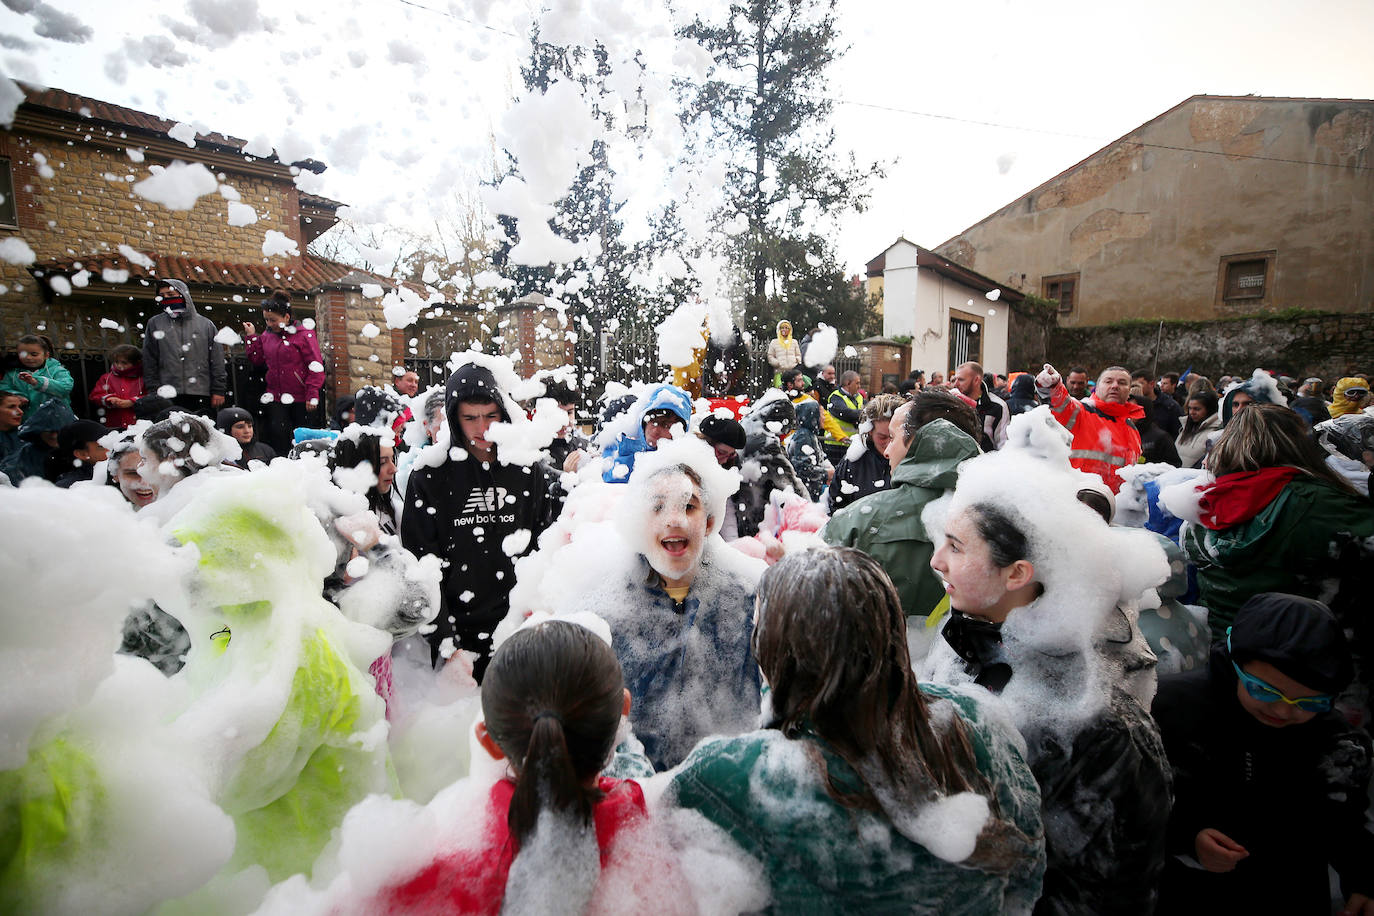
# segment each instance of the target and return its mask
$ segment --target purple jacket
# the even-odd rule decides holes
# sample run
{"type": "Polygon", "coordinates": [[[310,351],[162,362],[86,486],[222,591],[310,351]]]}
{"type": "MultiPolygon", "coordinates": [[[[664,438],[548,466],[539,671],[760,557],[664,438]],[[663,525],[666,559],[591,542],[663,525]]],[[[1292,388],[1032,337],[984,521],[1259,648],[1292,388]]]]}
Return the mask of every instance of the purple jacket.
{"type": "Polygon", "coordinates": [[[277,398],[287,393],[298,402],[318,400],[325,376],[320,348],[314,332],[295,322],[279,331],[268,330],[248,338],[246,344],[247,355],[254,364],[267,366],[266,384],[267,392],[277,398]]]}

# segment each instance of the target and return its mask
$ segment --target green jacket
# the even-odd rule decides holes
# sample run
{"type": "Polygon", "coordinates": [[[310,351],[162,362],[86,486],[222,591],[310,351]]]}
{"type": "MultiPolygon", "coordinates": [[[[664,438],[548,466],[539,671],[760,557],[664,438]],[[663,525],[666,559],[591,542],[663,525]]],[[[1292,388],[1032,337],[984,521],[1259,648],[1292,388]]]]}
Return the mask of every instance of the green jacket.
{"type": "Polygon", "coordinates": [[[21,393],[30,400],[24,414],[26,420],[38,406],[51,399],[60,401],[64,404],[70,406],[70,397],[74,384],[73,376],[57,359],[49,357],[42,367],[32,370],[27,370],[21,367],[10,370],[0,380],[0,390],[21,393]],[[19,378],[19,374],[25,371],[31,372],[37,382],[37,387],[30,385],[19,378]]]}
{"type": "Polygon", "coordinates": [[[981,453],[978,445],[972,438],[944,419],[936,419],[917,431],[907,454],[893,474],[891,489],[877,491],[848,505],[833,516],[821,534],[829,545],[850,546],[865,551],[881,564],[893,580],[907,616],[924,616],[930,614],[945,595],[942,583],[928,566],[933,552],[933,543],[920,518],[924,507],[956,486],[958,464],[981,453]]]}
{"type": "Polygon", "coordinates": [[[1190,560],[1196,565],[1201,604],[1209,609],[1209,623],[1214,641],[1222,639],[1240,606],[1251,596],[1265,592],[1289,593],[1325,601],[1340,615],[1344,603],[1360,611],[1359,618],[1368,617],[1359,602],[1368,600],[1368,587],[1374,562],[1374,544],[1361,543],[1374,536],[1374,502],[1342,491],[1323,481],[1301,475],[1293,479],[1273,501],[1249,521],[1218,532],[1193,523],[1184,528],[1183,545],[1190,560]],[[1330,588],[1335,579],[1340,589],[1333,598],[1330,588]]]}
{"type": "Polygon", "coordinates": [[[972,696],[933,685],[922,684],[935,721],[946,700],[965,724],[978,767],[993,788],[997,809],[1027,838],[1009,873],[994,873],[971,865],[946,862],[898,831],[883,813],[844,807],[830,796],[821,777],[821,765],[842,791],[859,792],[862,786],[852,768],[818,737],[809,734],[790,740],[777,730],[763,730],[731,738],[706,739],[673,774],[667,797],[680,807],[695,810],[730,834],[741,847],[761,863],[773,890],[769,913],[892,913],[993,914],[1028,911],[1040,892],[1045,860],[1038,788],[1010,727],[985,720],[972,696]]]}

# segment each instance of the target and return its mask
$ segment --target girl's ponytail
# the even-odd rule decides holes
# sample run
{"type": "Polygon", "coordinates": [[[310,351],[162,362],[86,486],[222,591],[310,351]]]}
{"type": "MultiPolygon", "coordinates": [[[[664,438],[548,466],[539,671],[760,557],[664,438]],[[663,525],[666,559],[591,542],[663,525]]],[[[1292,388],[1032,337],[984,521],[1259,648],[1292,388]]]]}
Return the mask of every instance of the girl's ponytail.
{"type": "Polygon", "coordinates": [[[496,653],[484,677],[481,696],[485,727],[515,768],[516,786],[508,812],[508,826],[517,850],[531,839],[543,811],[554,811],[582,825],[591,825],[593,807],[600,796],[594,780],[612,755],[624,701],[623,675],[611,647],[585,627],[564,621],[551,620],[513,634],[496,653]]]}
{"type": "Polygon", "coordinates": [[[600,794],[597,790],[585,788],[576,768],[564,732],[562,720],[557,714],[545,711],[534,715],[527,752],[519,770],[508,816],[508,828],[519,849],[536,827],[541,810],[546,807],[573,815],[580,824],[591,822],[593,807],[600,794]]]}

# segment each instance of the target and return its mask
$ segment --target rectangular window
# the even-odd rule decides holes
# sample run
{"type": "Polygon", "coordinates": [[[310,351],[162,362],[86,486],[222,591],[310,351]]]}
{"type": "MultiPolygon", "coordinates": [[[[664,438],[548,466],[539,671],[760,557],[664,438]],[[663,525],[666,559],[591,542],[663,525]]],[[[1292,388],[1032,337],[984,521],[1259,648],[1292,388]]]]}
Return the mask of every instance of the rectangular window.
{"type": "Polygon", "coordinates": [[[1058,311],[1062,313],[1073,312],[1076,306],[1076,290],[1079,279],[1078,273],[1044,277],[1042,281],[1043,298],[1057,300],[1059,304],[1058,311]]]}
{"type": "Polygon", "coordinates": [[[17,227],[17,206],[14,194],[10,159],[0,157],[0,196],[4,196],[0,203],[0,226],[17,227]]]}
{"type": "Polygon", "coordinates": [[[1258,260],[1232,261],[1226,265],[1226,289],[1225,296],[1226,300],[1264,298],[1266,288],[1267,260],[1257,259],[1258,260]]]}

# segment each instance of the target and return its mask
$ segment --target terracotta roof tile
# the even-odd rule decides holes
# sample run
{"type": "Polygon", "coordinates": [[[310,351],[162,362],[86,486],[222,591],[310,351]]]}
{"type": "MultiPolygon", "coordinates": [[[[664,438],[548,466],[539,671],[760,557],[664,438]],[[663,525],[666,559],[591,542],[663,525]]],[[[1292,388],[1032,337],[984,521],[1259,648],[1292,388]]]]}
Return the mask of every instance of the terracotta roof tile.
{"type": "MultiPolygon", "coordinates": [[[[24,86],[26,105],[62,112],[109,125],[164,135],[177,123],[148,113],[56,89],[40,89],[24,86]]],[[[249,141],[213,132],[197,135],[197,142],[241,152],[249,141]]],[[[318,173],[325,170],[324,163],[306,159],[292,164],[318,173]]],[[[275,156],[261,157],[265,161],[276,161],[275,156]]],[[[334,204],[326,198],[316,198],[334,204]]]]}
{"type": "Polygon", "coordinates": [[[102,252],[83,257],[51,260],[35,264],[29,269],[37,275],[71,274],[80,269],[91,271],[96,281],[104,269],[129,270],[130,281],[163,277],[183,279],[189,285],[263,289],[282,288],[292,292],[305,293],[325,284],[336,282],[354,272],[374,277],[379,284],[394,286],[396,282],[342,263],[309,255],[276,264],[242,264],[199,258],[150,254],[155,267],[151,269],[130,262],[118,253],[102,252]]]}

